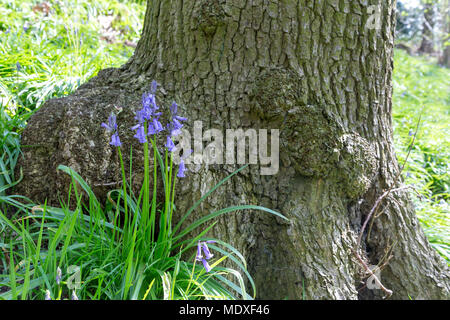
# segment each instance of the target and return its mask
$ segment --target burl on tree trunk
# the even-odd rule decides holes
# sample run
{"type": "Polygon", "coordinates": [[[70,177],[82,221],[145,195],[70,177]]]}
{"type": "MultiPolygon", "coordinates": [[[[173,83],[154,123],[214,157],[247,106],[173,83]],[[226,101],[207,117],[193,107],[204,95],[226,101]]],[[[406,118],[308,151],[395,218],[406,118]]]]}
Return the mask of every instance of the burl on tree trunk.
{"type": "MultiPolygon", "coordinates": [[[[212,234],[231,243],[244,254],[257,287],[257,298],[286,299],[378,299],[386,294],[381,290],[370,290],[365,284],[365,270],[354,252],[362,226],[375,202],[389,188],[402,186],[396,178],[400,170],[393,150],[391,117],[392,105],[393,37],[395,26],[395,0],[377,1],[379,20],[367,1],[333,0],[322,1],[296,0],[271,1],[209,0],[193,1],[151,0],[148,4],[142,37],[132,58],[121,68],[104,70],[70,96],[49,101],[31,118],[23,136],[23,181],[16,191],[42,202],[46,199],[56,205],[59,197],[65,198],[70,178],[56,170],[59,164],[70,166],[80,173],[101,197],[121,180],[117,154],[108,144],[109,136],[100,125],[117,106],[122,108],[118,120],[124,151],[134,144],[133,165],[138,171],[143,161],[130,127],[134,125],[133,113],[141,105],[141,96],[154,78],[161,84],[157,99],[166,102],[165,109],[173,99],[179,103],[179,113],[189,118],[188,129],[192,130],[194,121],[201,120],[205,129],[249,128],[280,129],[280,167],[277,175],[261,176],[258,165],[252,165],[227,183],[203,204],[196,217],[229,205],[258,204],[278,211],[290,219],[290,223],[263,213],[247,212],[221,217],[212,234]],[[368,28],[371,19],[377,23],[368,28]]],[[[363,234],[359,254],[366,265],[385,264],[380,276],[381,283],[398,299],[449,299],[450,280],[448,267],[430,246],[419,224],[406,189],[392,193],[381,202],[380,209],[363,234]]],[[[211,166],[189,165],[188,178],[178,185],[177,209],[178,215],[238,166],[211,166]]],[[[134,171],[137,186],[142,180],[141,172],[134,171]]]]}

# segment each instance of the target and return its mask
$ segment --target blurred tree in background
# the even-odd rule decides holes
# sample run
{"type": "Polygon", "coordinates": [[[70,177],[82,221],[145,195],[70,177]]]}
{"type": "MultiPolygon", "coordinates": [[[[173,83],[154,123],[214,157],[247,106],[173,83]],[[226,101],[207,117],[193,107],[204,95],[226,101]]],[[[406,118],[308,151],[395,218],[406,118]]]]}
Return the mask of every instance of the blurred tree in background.
{"type": "Polygon", "coordinates": [[[438,1],[436,0],[423,0],[423,8],[422,39],[421,44],[418,50],[419,53],[424,54],[424,53],[431,54],[434,52],[434,30],[435,24],[436,12],[438,1]]]}
{"type": "Polygon", "coordinates": [[[442,42],[443,52],[440,58],[440,59],[439,63],[444,66],[449,67],[450,67],[450,1],[448,0],[444,1],[445,5],[443,7],[443,13],[444,17],[443,22],[443,28],[444,34],[442,42]]]}
{"type": "Polygon", "coordinates": [[[397,6],[397,40],[400,48],[405,49],[410,53],[426,54],[440,57],[440,62],[442,65],[449,66],[449,60],[450,50],[448,47],[448,42],[450,30],[449,23],[449,0],[422,0],[419,2],[408,0],[399,0],[397,6]]]}

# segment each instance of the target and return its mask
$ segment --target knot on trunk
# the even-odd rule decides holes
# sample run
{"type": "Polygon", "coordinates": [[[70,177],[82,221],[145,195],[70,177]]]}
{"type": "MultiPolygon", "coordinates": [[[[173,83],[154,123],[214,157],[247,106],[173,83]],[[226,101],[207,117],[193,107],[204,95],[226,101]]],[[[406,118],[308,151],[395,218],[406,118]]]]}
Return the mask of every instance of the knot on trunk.
{"type": "Polygon", "coordinates": [[[278,68],[265,71],[259,78],[251,95],[252,110],[262,122],[265,122],[272,127],[280,130],[280,149],[284,162],[293,167],[301,175],[311,177],[334,179],[339,181],[341,189],[349,199],[357,199],[367,191],[371,184],[378,168],[378,163],[375,156],[375,150],[364,138],[354,132],[348,132],[338,121],[336,116],[327,111],[334,109],[320,103],[308,101],[306,88],[303,82],[304,78],[294,71],[278,68]]]}
{"type": "Polygon", "coordinates": [[[307,89],[304,77],[292,70],[277,68],[264,71],[259,78],[252,93],[252,107],[257,116],[272,127],[280,129],[280,145],[284,160],[296,169],[301,175],[308,176],[326,177],[335,167],[335,150],[339,149],[339,142],[336,138],[342,130],[334,120],[325,112],[326,108],[314,103],[307,103],[307,89]]]}
{"type": "Polygon", "coordinates": [[[214,35],[218,27],[219,26],[224,23],[225,13],[221,4],[218,1],[202,0],[197,2],[193,16],[199,29],[203,31],[205,35],[210,36],[214,35]]]}
{"type": "Polygon", "coordinates": [[[355,133],[350,134],[345,134],[340,137],[340,142],[342,146],[339,153],[338,172],[343,187],[343,191],[346,193],[347,197],[353,200],[358,199],[368,191],[374,179],[379,168],[378,162],[376,157],[376,153],[374,148],[367,140],[355,133]]]}
{"type": "Polygon", "coordinates": [[[281,120],[285,118],[287,112],[296,106],[307,104],[307,91],[304,77],[292,70],[288,70],[281,68],[272,68],[262,72],[255,84],[251,97],[253,102],[252,107],[261,119],[271,121],[281,120]]]}

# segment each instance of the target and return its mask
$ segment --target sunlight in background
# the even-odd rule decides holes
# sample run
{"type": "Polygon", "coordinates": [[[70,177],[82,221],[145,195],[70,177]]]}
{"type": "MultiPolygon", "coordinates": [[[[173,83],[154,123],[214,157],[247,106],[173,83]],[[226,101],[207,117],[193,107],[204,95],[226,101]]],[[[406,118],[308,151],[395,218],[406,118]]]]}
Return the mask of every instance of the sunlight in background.
{"type": "Polygon", "coordinates": [[[420,0],[402,0],[401,2],[406,6],[409,8],[419,7],[420,5],[420,0]]]}

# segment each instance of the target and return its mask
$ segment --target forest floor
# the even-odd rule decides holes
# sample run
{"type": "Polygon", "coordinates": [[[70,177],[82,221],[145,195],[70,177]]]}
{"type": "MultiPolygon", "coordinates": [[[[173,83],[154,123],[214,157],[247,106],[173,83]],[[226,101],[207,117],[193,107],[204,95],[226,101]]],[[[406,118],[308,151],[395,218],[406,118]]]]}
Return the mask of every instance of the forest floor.
{"type": "MultiPolygon", "coordinates": [[[[140,34],[145,8],[145,1],[115,0],[108,1],[70,0],[40,2],[31,0],[16,2],[0,0],[0,203],[6,186],[15,182],[13,170],[20,153],[20,134],[30,116],[48,99],[69,94],[103,68],[121,66],[132,54],[140,34]]],[[[450,69],[440,68],[432,58],[408,56],[404,51],[396,50],[395,55],[393,110],[395,144],[399,162],[403,163],[410,148],[419,118],[420,124],[416,139],[403,173],[406,183],[414,186],[418,193],[412,194],[420,221],[433,246],[450,263],[449,167],[450,133],[450,69]]],[[[0,233],[4,226],[0,222],[0,233]]]]}

